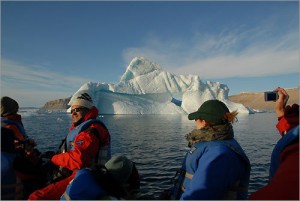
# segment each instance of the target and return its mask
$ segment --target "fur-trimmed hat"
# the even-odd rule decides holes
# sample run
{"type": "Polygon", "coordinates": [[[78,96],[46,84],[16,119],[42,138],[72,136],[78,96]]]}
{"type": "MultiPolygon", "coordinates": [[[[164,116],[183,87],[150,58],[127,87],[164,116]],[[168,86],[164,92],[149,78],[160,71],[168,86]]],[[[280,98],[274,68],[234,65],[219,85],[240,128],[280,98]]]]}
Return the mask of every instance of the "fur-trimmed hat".
{"type": "Polygon", "coordinates": [[[10,115],[17,114],[19,107],[18,103],[13,99],[9,97],[5,96],[1,98],[1,116],[6,116],[10,115]]]}
{"type": "Polygon", "coordinates": [[[72,104],[72,106],[75,105],[77,105],[90,109],[94,106],[93,102],[91,98],[87,93],[84,93],[82,94],[75,99],[72,104]]]}

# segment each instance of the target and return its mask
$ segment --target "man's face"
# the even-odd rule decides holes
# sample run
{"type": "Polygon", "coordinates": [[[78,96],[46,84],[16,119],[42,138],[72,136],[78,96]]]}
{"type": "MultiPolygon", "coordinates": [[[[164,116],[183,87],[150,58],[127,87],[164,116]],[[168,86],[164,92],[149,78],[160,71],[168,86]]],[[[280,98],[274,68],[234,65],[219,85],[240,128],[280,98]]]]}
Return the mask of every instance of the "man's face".
{"type": "Polygon", "coordinates": [[[88,109],[84,107],[78,105],[74,105],[71,107],[71,111],[73,123],[75,123],[79,121],[80,119],[84,118],[84,117],[88,111],[88,109]]]}

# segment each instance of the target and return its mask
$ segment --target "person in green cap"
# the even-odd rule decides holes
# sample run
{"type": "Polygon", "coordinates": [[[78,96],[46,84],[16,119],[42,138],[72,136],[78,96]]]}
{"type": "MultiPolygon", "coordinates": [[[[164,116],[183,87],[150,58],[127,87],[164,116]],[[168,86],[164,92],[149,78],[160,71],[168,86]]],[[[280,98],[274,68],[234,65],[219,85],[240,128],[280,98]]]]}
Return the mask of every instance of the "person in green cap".
{"type": "Polygon", "coordinates": [[[218,100],[208,100],[202,104],[198,110],[188,115],[188,120],[195,120],[196,128],[185,136],[188,143],[189,150],[186,154],[181,167],[177,172],[174,178],[174,187],[164,193],[165,197],[167,193],[172,199],[191,200],[196,200],[243,199],[247,199],[250,173],[250,163],[246,155],[240,145],[234,138],[234,133],[232,125],[235,120],[237,115],[237,111],[230,112],[226,105],[222,102],[218,100]]]}

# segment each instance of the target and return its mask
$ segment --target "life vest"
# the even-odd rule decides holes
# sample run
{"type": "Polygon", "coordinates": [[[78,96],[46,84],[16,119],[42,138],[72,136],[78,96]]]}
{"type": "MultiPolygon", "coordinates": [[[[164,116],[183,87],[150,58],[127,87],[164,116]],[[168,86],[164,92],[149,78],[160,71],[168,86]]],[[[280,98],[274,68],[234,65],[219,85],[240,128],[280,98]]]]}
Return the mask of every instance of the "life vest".
{"type": "Polygon", "coordinates": [[[7,118],[1,117],[1,125],[2,127],[6,127],[6,126],[11,124],[15,125],[23,136],[24,138],[28,138],[26,134],[25,130],[22,124],[20,123],[7,118]]]}
{"type": "MultiPolygon", "coordinates": [[[[77,135],[81,132],[87,129],[91,124],[96,122],[100,124],[107,129],[106,127],[100,120],[96,119],[90,119],[73,128],[68,134],[65,140],[61,146],[60,145],[61,153],[65,153],[66,152],[74,149],[74,141],[77,135]]],[[[99,164],[104,165],[111,157],[111,144],[109,139],[109,144],[104,146],[100,146],[98,153],[96,156],[95,161],[96,164],[99,164]]],[[[97,134],[96,137],[98,137],[97,134]]]]}
{"type": "Polygon", "coordinates": [[[181,195],[190,184],[198,164],[196,161],[200,158],[205,151],[207,147],[214,146],[218,146],[222,145],[227,147],[239,156],[244,162],[246,169],[245,173],[242,177],[241,180],[237,181],[235,185],[227,192],[223,199],[247,199],[249,181],[250,175],[250,169],[251,169],[249,160],[240,146],[234,139],[230,140],[218,140],[206,142],[199,142],[193,145],[186,155],[183,161],[183,164],[180,170],[178,170],[174,178],[174,187],[172,190],[172,199],[180,199],[181,195]]]}
{"type": "Polygon", "coordinates": [[[13,163],[15,159],[16,155],[16,154],[1,151],[1,199],[4,200],[9,200],[22,199],[22,191],[23,187],[20,179],[17,178],[13,168],[13,163]]]}
{"type": "Polygon", "coordinates": [[[274,148],[271,157],[271,163],[270,167],[269,176],[270,180],[272,179],[280,165],[280,155],[284,149],[285,148],[296,141],[298,138],[299,140],[299,125],[295,127],[288,131],[288,133],[284,135],[283,136],[278,142],[274,148]]]}

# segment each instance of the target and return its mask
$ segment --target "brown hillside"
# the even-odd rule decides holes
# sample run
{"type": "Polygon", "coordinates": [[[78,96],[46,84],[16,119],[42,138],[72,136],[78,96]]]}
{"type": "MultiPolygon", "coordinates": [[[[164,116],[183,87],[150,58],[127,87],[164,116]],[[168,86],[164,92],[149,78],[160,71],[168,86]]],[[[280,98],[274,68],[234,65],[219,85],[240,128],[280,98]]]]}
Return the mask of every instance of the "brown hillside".
{"type": "MultiPolygon", "coordinates": [[[[271,102],[265,102],[264,99],[264,92],[244,92],[246,93],[241,93],[237,95],[229,96],[229,100],[233,101],[234,102],[244,104],[242,105],[250,107],[254,109],[265,110],[273,110],[274,108],[274,102],[270,101],[271,102]]],[[[290,97],[288,102],[287,104],[289,105],[294,103],[298,103],[299,105],[299,88],[294,88],[292,89],[286,89],[286,90],[290,97]]]]}

